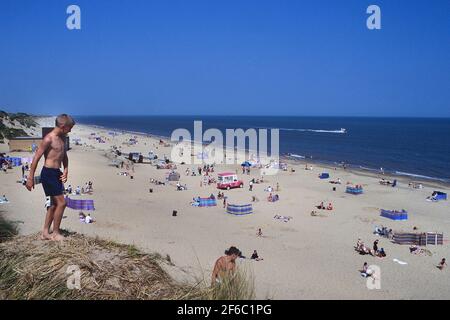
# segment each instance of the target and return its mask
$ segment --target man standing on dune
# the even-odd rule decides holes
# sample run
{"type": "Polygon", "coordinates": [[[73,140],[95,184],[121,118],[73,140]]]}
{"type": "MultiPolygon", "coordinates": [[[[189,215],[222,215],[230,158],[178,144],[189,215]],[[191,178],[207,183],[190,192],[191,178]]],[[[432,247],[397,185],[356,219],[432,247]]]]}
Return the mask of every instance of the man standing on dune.
{"type": "Polygon", "coordinates": [[[72,117],[66,114],[60,114],[55,121],[55,128],[44,137],[33,159],[26,185],[27,188],[30,192],[34,187],[34,176],[38,163],[44,154],[45,161],[40,177],[46,197],[50,197],[50,204],[47,208],[47,212],[41,238],[43,240],[50,240],[61,241],[65,237],[61,234],[60,225],[66,205],[63,194],[64,184],[67,180],[68,176],[68,159],[65,147],[65,137],[71,130],[75,124],[75,122],[72,117]],[[64,172],[61,172],[61,163],[64,167],[64,172]],[[50,229],[53,222],[53,231],[51,234],[50,229]]]}

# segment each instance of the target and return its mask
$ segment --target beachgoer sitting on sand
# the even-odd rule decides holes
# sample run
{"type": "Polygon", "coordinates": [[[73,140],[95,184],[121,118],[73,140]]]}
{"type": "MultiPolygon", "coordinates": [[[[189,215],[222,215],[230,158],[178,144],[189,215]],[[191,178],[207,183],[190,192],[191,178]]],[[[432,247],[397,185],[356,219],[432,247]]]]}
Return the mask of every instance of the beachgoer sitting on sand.
{"type": "Polygon", "coordinates": [[[96,221],[89,215],[91,214],[87,214],[87,216],[85,218],[85,223],[92,223],[96,221]]]}
{"type": "Polygon", "coordinates": [[[437,267],[438,269],[443,270],[446,265],[447,267],[446,260],[447,259],[443,258],[442,259],[438,266],[437,267]]]}
{"type": "Polygon", "coordinates": [[[256,196],[252,196],[252,202],[258,202],[259,200],[256,196]]]}
{"type": "Polygon", "coordinates": [[[85,222],[86,215],[81,211],[80,211],[79,215],[79,219],[81,222],[85,222]]]}
{"type": "Polygon", "coordinates": [[[419,248],[418,249],[417,245],[412,245],[409,247],[410,253],[416,254],[419,248]]]}
{"type": "Polygon", "coordinates": [[[0,200],[3,202],[9,202],[7,198],[6,199],[6,195],[3,195],[2,199],[0,200]]]}
{"type": "Polygon", "coordinates": [[[362,245],[363,245],[363,243],[360,238],[358,238],[357,243],[355,247],[355,249],[359,251],[360,250],[362,245]]]}
{"type": "Polygon", "coordinates": [[[260,261],[264,259],[262,257],[261,259],[258,255],[257,251],[255,249],[251,257],[251,259],[253,259],[257,261],[260,261]]]}
{"type": "Polygon", "coordinates": [[[385,254],[384,248],[382,248],[378,251],[377,256],[381,258],[387,257],[386,256],[386,252],[385,254]]]}
{"type": "Polygon", "coordinates": [[[211,286],[213,286],[217,283],[220,283],[224,277],[232,276],[235,270],[236,266],[235,260],[241,255],[241,251],[236,247],[232,246],[227,250],[225,251],[225,255],[217,259],[213,269],[211,282],[211,286]]]}
{"type": "Polygon", "coordinates": [[[331,203],[329,203],[326,209],[327,210],[333,210],[333,207],[331,203]]]}
{"type": "Polygon", "coordinates": [[[369,267],[367,262],[365,262],[363,266],[362,270],[360,270],[362,276],[365,277],[373,277],[374,275],[374,271],[371,269],[369,267]]]}
{"type": "Polygon", "coordinates": [[[313,210],[312,212],[311,210],[311,216],[317,216],[318,215],[317,211],[313,210]]]}

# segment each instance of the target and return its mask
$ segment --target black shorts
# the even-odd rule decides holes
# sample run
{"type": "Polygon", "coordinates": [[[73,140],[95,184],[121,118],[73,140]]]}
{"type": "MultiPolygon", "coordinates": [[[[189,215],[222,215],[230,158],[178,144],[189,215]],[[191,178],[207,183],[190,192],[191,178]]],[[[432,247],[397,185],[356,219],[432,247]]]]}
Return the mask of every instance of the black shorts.
{"type": "Polygon", "coordinates": [[[41,182],[46,196],[58,196],[63,194],[64,187],[62,182],[60,179],[61,175],[63,174],[60,169],[48,168],[44,166],[42,169],[40,179],[41,177],[41,182]]]}

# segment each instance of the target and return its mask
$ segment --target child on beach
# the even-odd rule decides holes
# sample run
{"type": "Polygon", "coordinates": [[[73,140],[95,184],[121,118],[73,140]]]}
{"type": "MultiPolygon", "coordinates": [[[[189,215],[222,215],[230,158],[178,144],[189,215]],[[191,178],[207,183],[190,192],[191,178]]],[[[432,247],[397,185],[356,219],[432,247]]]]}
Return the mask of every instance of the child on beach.
{"type": "Polygon", "coordinates": [[[437,267],[438,269],[443,270],[446,265],[447,267],[446,260],[447,259],[443,258],[442,259],[438,266],[437,267]]]}
{"type": "Polygon", "coordinates": [[[69,163],[65,147],[65,137],[71,130],[76,123],[68,114],[60,114],[55,121],[55,128],[44,137],[33,159],[26,185],[27,188],[30,192],[34,187],[34,177],[36,169],[40,159],[44,155],[45,161],[40,176],[45,195],[51,198],[51,205],[47,208],[47,212],[41,237],[42,240],[50,240],[61,241],[65,237],[61,234],[60,225],[66,205],[63,193],[64,188],[63,183],[67,182],[68,174],[68,165],[69,163]],[[50,228],[53,222],[53,232],[50,234],[50,228]],[[64,167],[64,171],[61,173],[61,163],[64,167]]]}

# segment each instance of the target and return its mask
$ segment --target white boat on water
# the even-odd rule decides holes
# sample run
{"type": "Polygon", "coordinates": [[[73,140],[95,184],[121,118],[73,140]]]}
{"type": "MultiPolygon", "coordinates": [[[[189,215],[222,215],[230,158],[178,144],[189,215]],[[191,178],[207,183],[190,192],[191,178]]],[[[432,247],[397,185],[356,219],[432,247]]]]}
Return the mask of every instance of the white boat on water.
{"type": "Polygon", "coordinates": [[[340,131],[342,133],[347,133],[347,130],[345,128],[341,128],[340,131]]]}

